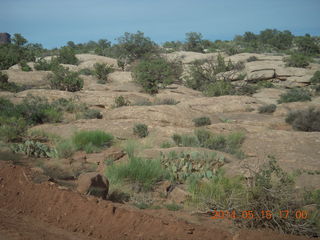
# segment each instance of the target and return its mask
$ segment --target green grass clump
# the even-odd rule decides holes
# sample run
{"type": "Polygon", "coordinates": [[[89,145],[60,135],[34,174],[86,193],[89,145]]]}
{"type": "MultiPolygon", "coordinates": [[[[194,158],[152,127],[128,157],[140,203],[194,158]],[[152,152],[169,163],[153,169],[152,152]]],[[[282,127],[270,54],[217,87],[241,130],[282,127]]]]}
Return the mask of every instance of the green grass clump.
{"type": "Polygon", "coordinates": [[[245,136],[242,132],[235,132],[228,135],[217,134],[213,134],[205,129],[196,129],[194,135],[183,135],[175,134],[171,137],[177,146],[190,147],[201,147],[210,149],[217,150],[237,155],[239,157],[243,157],[243,153],[240,150],[241,145],[244,140],[245,136]]]}
{"type": "Polygon", "coordinates": [[[75,151],[75,147],[71,140],[61,140],[60,142],[59,140],[55,146],[56,154],[58,158],[68,158],[72,156],[75,151]]]}
{"type": "Polygon", "coordinates": [[[183,207],[182,206],[175,203],[173,203],[164,205],[169,211],[178,211],[182,209],[183,207]]]}
{"type": "Polygon", "coordinates": [[[273,113],[276,109],[277,106],[274,104],[270,104],[268,105],[264,105],[259,107],[258,109],[259,113],[273,113]]]}
{"type": "Polygon", "coordinates": [[[73,142],[76,148],[76,150],[83,150],[87,152],[88,153],[90,153],[98,151],[103,147],[107,147],[111,145],[113,141],[114,137],[110,134],[102,131],[96,130],[94,131],[82,131],[75,133],[72,139],[73,142]]]}
{"type": "Polygon", "coordinates": [[[299,102],[311,101],[311,97],[309,91],[308,91],[304,89],[298,88],[294,88],[292,89],[291,89],[286,93],[280,95],[280,100],[279,98],[278,103],[299,102]]]}
{"type": "Polygon", "coordinates": [[[163,168],[159,159],[145,159],[137,157],[131,157],[127,163],[113,164],[107,168],[106,175],[111,182],[115,184],[118,183],[129,183],[134,185],[138,185],[141,190],[146,191],[151,190],[154,184],[168,177],[168,173],[163,168]]]}
{"type": "Polygon", "coordinates": [[[206,181],[202,181],[194,175],[190,177],[187,182],[188,186],[188,190],[191,194],[190,203],[198,208],[203,209],[231,209],[237,206],[246,199],[245,187],[240,177],[230,178],[225,177],[223,171],[218,171],[212,178],[206,181]]]}
{"type": "Polygon", "coordinates": [[[156,99],[154,103],[154,105],[175,105],[179,103],[179,101],[174,100],[176,99],[170,98],[165,98],[161,99],[156,99]]]}
{"type": "Polygon", "coordinates": [[[211,125],[211,121],[209,117],[207,117],[203,116],[203,117],[196,118],[192,120],[194,123],[196,127],[208,125],[211,125]]]}
{"type": "Polygon", "coordinates": [[[162,148],[170,148],[174,146],[175,145],[171,142],[167,141],[163,142],[162,142],[160,146],[162,148]]]}
{"type": "Polygon", "coordinates": [[[144,124],[138,123],[140,124],[135,124],[133,128],[133,133],[141,138],[143,138],[147,136],[148,136],[149,132],[148,130],[148,126],[144,124]]]}

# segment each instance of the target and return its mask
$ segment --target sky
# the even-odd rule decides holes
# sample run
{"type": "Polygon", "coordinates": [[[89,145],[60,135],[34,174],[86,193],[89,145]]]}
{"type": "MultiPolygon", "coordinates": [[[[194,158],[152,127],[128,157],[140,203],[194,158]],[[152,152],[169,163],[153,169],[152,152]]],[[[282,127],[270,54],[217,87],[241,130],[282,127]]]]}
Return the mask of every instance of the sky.
{"type": "Polygon", "coordinates": [[[240,35],[247,31],[257,33],[267,28],[282,30],[289,30],[296,35],[308,34],[320,36],[320,0],[0,0],[0,32],[7,32],[11,34],[20,33],[32,43],[40,43],[47,48],[60,47],[70,41],[81,43],[91,40],[106,39],[113,42],[125,32],[134,33],[139,30],[156,42],[161,43],[174,40],[184,40],[187,32],[201,32],[204,39],[215,40],[231,40],[236,35],[240,35]]]}

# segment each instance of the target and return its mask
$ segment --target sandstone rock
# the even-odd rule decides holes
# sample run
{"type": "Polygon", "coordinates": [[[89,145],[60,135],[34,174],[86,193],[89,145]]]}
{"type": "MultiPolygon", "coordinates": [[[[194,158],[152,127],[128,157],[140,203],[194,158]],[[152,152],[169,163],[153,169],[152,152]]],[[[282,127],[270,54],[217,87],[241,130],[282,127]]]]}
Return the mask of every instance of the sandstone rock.
{"type": "Polygon", "coordinates": [[[169,194],[168,198],[173,202],[178,203],[184,203],[186,200],[188,196],[188,193],[184,190],[179,187],[175,187],[169,194]]]}
{"type": "Polygon", "coordinates": [[[77,183],[77,191],[83,194],[95,195],[104,199],[106,199],[108,193],[109,187],[109,182],[106,177],[98,173],[94,172],[89,172],[91,173],[84,173],[79,176],[77,183]]]}

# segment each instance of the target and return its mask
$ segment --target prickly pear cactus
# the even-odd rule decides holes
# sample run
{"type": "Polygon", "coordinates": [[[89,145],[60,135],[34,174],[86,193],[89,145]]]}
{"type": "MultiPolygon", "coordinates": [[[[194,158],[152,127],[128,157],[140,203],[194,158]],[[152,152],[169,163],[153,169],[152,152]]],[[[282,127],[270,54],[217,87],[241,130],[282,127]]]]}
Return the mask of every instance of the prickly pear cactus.
{"type": "Polygon", "coordinates": [[[23,143],[17,144],[12,145],[11,148],[13,152],[18,153],[23,153],[27,155],[27,156],[40,158],[41,157],[45,158],[49,157],[53,157],[52,156],[54,152],[50,147],[45,144],[38,142],[30,140],[28,140],[23,143]]]}
{"type": "Polygon", "coordinates": [[[224,165],[225,160],[224,157],[215,153],[201,152],[184,152],[178,153],[173,151],[166,154],[161,153],[161,161],[163,165],[167,168],[173,177],[175,181],[181,182],[185,182],[188,177],[194,174],[201,178],[211,178],[214,176],[215,172],[220,166],[224,165]]]}

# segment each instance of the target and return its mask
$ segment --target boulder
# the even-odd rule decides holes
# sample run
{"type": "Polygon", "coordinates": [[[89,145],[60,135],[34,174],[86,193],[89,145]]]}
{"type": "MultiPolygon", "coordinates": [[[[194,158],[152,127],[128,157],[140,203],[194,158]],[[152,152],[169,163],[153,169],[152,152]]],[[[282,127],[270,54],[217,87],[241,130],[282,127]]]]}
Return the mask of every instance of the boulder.
{"type": "Polygon", "coordinates": [[[77,191],[81,193],[82,194],[87,194],[97,196],[103,198],[101,199],[106,199],[108,193],[109,187],[109,182],[106,177],[96,172],[90,172],[88,173],[84,173],[79,176],[77,183],[77,191]]]}
{"type": "Polygon", "coordinates": [[[179,203],[177,204],[183,203],[187,200],[188,194],[187,192],[179,187],[175,187],[169,194],[169,195],[168,199],[175,203],[179,203]]]}

